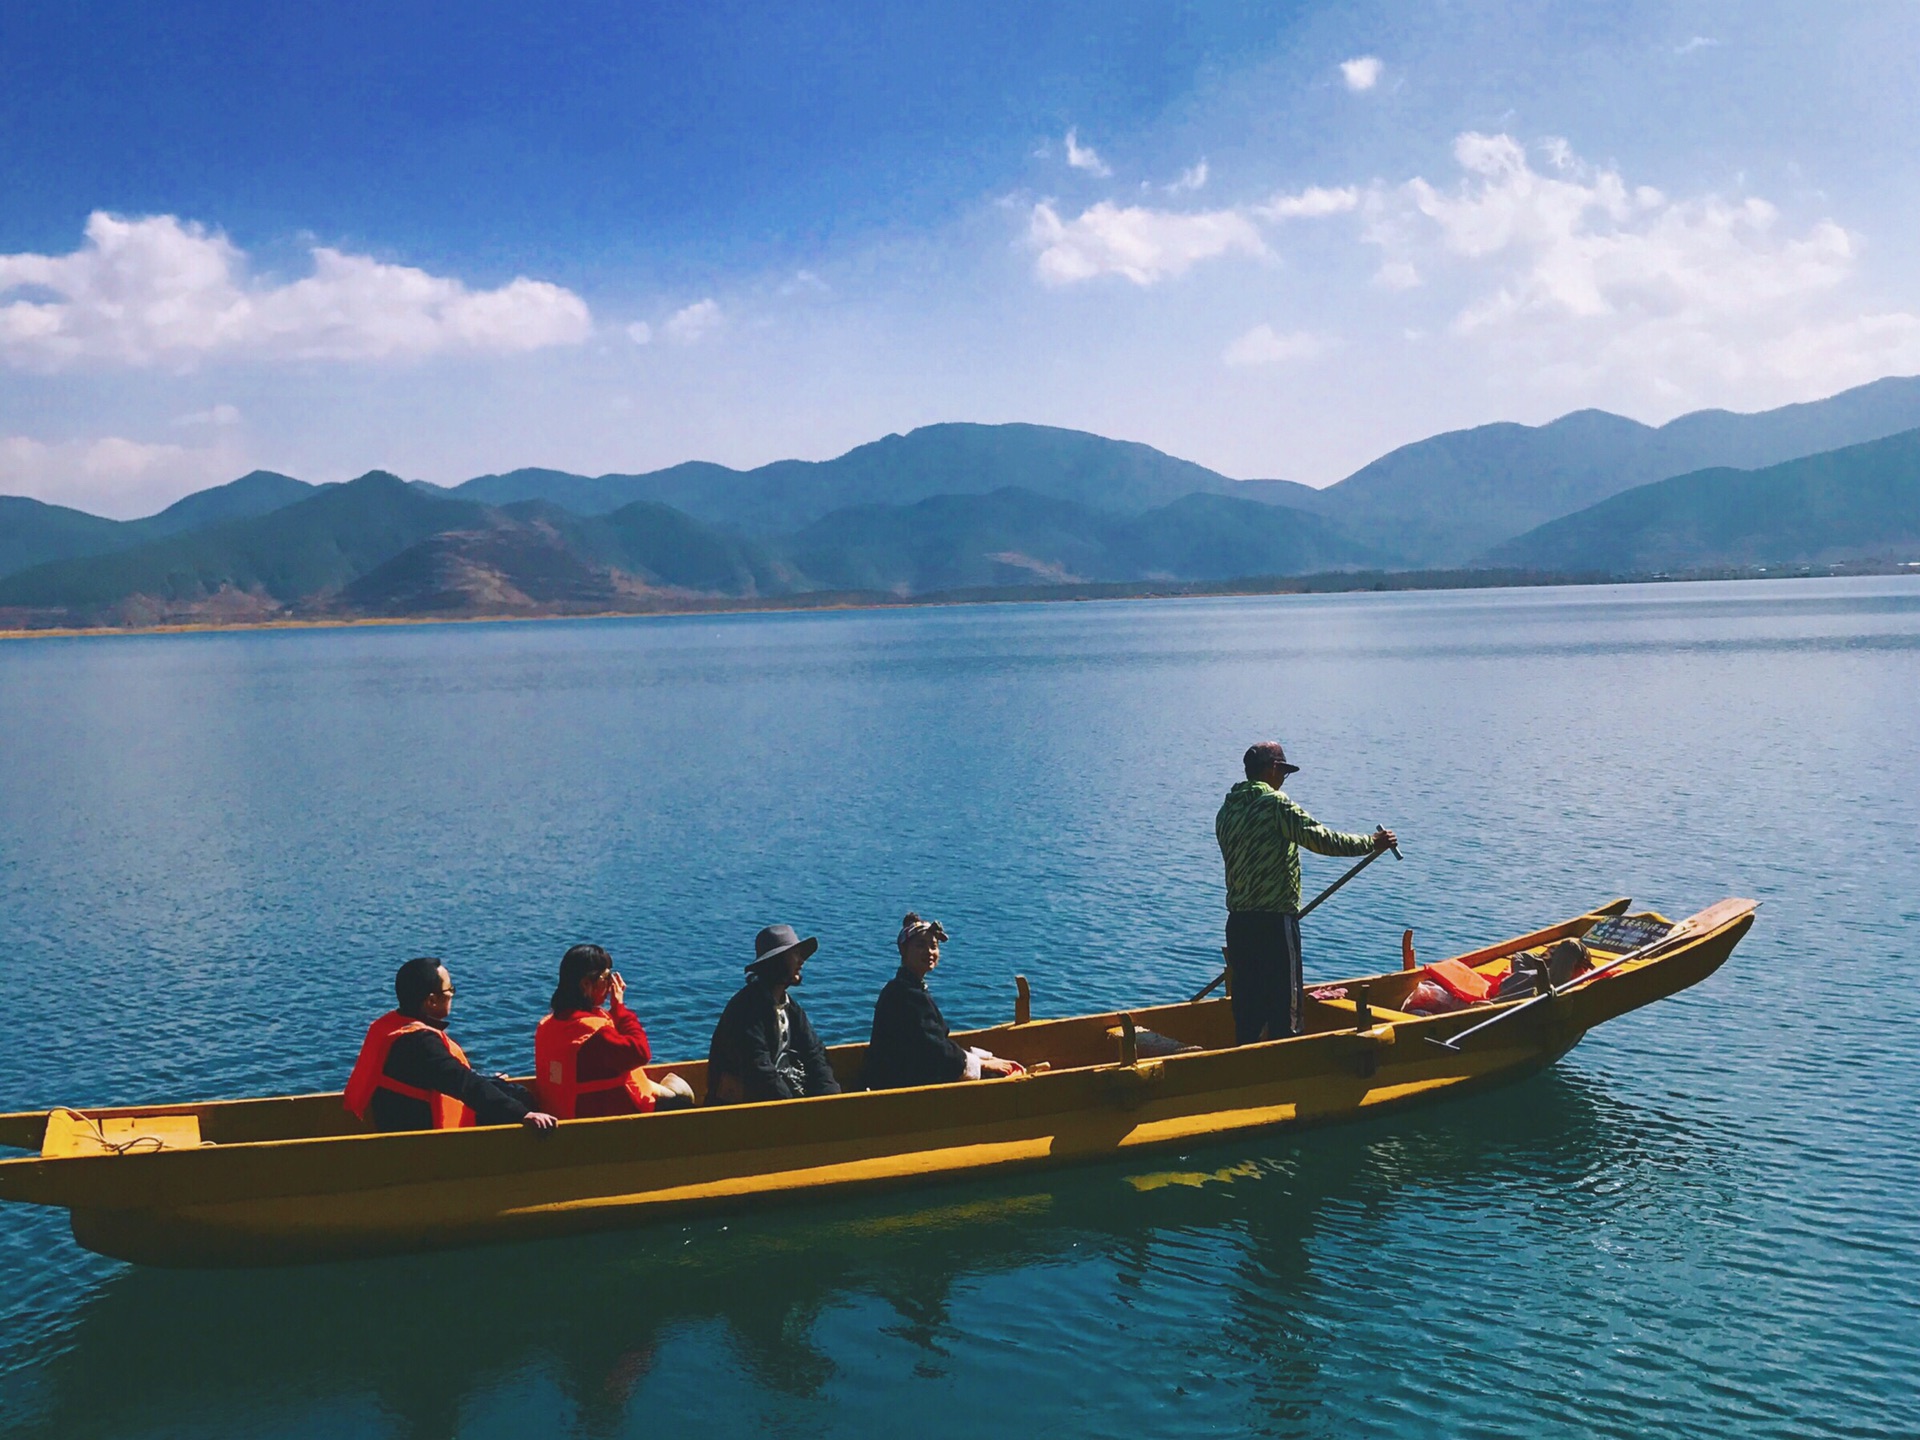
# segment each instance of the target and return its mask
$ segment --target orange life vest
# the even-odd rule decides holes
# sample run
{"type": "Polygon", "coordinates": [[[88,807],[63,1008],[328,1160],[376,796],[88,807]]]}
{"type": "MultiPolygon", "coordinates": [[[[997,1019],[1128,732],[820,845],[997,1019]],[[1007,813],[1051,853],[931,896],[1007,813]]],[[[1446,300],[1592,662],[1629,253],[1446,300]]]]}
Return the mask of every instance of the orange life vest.
{"type": "Polygon", "coordinates": [[[1476,1003],[1489,999],[1494,984],[1485,976],[1457,960],[1446,959],[1425,965],[1423,974],[1446,990],[1456,998],[1469,1003],[1476,1003]]]}
{"type": "Polygon", "coordinates": [[[636,1113],[651,1112],[654,1103],[642,1067],[637,1066],[628,1072],[608,1078],[582,1081],[577,1076],[579,1050],[592,1035],[613,1025],[611,1017],[597,1011],[581,1011],[558,1017],[550,1014],[539,1021],[535,1039],[535,1088],[542,1109],[560,1119],[577,1118],[578,1097],[586,1094],[625,1089],[636,1113]]]}
{"type": "Polygon", "coordinates": [[[476,1122],[475,1113],[452,1096],[406,1084],[385,1074],[386,1059],[393,1042],[404,1034],[422,1030],[435,1035],[464,1066],[468,1062],[464,1050],[442,1030],[394,1010],[378,1018],[369,1027],[343,1095],[344,1108],[364,1122],[368,1117],[374,1092],[380,1088],[429,1103],[435,1130],[473,1126],[476,1122]]]}

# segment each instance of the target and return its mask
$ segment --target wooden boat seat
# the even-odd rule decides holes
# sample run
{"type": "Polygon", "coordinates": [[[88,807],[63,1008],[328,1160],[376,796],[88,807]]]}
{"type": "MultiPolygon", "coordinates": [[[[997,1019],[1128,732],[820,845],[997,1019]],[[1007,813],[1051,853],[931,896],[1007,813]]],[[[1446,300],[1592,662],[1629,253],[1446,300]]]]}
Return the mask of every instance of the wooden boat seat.
{"type": "Polygon", "coordinates": [[[72,1109],[59,1108],[49,1112],[40,1152],[42,1158],[148,1153],[161,1150],[196,1149],[211,1142],[202,1141],[198,1117],[192,1114],[105,1117],[97,1120],[72,1109]]]}

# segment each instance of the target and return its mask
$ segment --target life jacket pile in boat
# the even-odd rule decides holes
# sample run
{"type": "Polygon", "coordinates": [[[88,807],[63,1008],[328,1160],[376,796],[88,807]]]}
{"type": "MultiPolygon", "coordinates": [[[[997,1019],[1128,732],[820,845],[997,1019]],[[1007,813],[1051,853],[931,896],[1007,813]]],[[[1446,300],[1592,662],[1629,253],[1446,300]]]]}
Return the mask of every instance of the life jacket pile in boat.
{"type": "Polygon", "coordinates": [[[1406,1014],[1426,1015],[1447,1013],[1476,1005],[1539,992],[1549,983],[1559,987],[1592,967],[1588,948],[1578,939],[1566,939],[1543,951],[1523,951],[1478,970],[1449,958],[1420,967],[1420,976],[1403,1005],[1406,1014]]]}

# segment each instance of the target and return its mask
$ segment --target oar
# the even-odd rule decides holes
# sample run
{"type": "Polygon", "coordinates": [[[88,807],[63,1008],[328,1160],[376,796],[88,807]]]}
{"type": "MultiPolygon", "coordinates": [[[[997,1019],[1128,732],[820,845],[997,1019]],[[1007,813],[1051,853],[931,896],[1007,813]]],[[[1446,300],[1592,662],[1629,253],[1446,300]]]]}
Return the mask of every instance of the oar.
{"type": "Polygon", "coordinates": [[[1537,1004],[1558,998],[1630,961],[1641,959],[1691,934],[1703,916],[1696,916],[1681,922],[1660,938],[1574,977],[1564,986],[1556,988],[1549,984],[1547,989],[1509,1009],[1501,1011],[1482,1022],[1447,1038],[1427,1036],[1428,1043],[1457,1052],[1465,1039],[1519,1015],[1537,1004]]]}
{"type": "MultiPolygon", "coordinates": [[[[1302,920],[1321,904],[1387,851],[1375,850],[1362,859],[1299,911],[1297,918],[1302,920]]],[[[1188,1003],[1196,1003],[1203,999],[1225,980],[1228,971],[1224,970],[1193,996],[1188,1003]]],[[[1396,845],[1389,847],[1397,861],[1402,858],[1396,845]]]]}

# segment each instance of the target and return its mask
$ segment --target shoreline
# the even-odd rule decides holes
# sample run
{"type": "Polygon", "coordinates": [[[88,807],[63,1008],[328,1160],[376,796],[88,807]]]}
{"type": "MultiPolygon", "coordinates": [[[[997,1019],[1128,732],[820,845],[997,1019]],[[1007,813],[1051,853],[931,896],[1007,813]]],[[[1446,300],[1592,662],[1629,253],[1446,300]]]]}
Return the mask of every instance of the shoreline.
{"type": "Polygon", "coordinates": [[[1612,585],[1847,578],[1920,574],[1915,564],[1872,563],[1628,575],[1484,570],[1328,572],[1306,576],[1258,577],[1212,582],[1112,582],[957,589],[906,597],[871,591],[829,592],[762,599],[724,598],[640,609],[566,613],[381,616],[294,616],[246,621],[212,619],[161,624],[22,627],[0,628],[0,641],[65,638],[156,636],[264,631],[669,618],[694,615],[773,614],[941,607],[968,605],[1091,602],[1525,588],[1564,588],[1612,585]]]}

